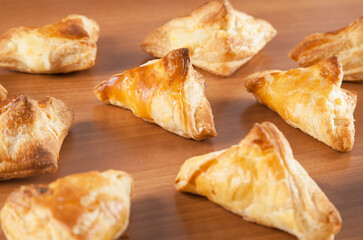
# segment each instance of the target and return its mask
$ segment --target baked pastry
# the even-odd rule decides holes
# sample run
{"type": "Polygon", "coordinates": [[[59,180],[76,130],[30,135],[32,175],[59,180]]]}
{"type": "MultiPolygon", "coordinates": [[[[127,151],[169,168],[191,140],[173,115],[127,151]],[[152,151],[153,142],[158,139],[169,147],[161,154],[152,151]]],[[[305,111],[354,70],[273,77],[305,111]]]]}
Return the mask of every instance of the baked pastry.
{"type": "Polygon", "coordinates": [[[37,101],[23,95],[19,95],[0,102],[0,180],[26,177],[42,173],[55,172],[58,167],[57,162],[59,157],[59,153],[62,143],[68,132],[73,120],[73,112],[61,101],[51,97],[47,97],[37,101]]]}
{"type": "Polygon", "coordinates": [[[256,124],[245,138],[238,144],[227,149],[191,158],[184,163],[175,181],[175,188],[179,191],[192,193],[201,195],[218,204],[238,215],[242,216],[245,220],[280,229],[294,235],[301,240],[332,240],[339,231],[341,226],[341,219],[339,213],[323,192],[294,157],[289,144],[281,132],[272,123],[266,122],[261,124],[256,124]]]}
{"type": "Polygon", "coordinates": [[[126,229],[129,223],[130,207],[130,197],[133,186],[133,179],[126,173],[121,171],[109,170],[104,172],[91,172],[71,175],[53,182],[48,185],[33,185],[23,186],[11,193],[0,213],[2,228],[8,240],[46,240],[50,239],[57,240],[76,240],[80,239],[87,240],[95,239],[102,240],[110,240],[118,238],[126,229]]]}
{"type": "Polygon", "coordinates": [[[336,31],[323,33],[315,33],[307,37],[300,43],[289,53],[289,57],[296,61],[302,67],[308,67],[332,56],[337,55],[342,62],[344,71],[344,80],[351,81],[356,81],[363,80],[363,17],[362,16],[346,27],[336,31]]]}
{"type": "Polygon", "coordinates": [[[204,94],[204,80],[203,76],[194,70],[190,62],[189,49],[178,49],[172,51],[161,59],[150,61],[141,66],[113,76],[99,84],[94,91],[96,95],[102,102],[111,104],[132,110],[135,115],[145,120],[159,125],[169,131],[184,137],[199,140],[211,137],[216,136],[212,112],[210,105],[204,94]]]}
{"type": "Polygon", "coordinates": [[[343,73],[341,62],[336,56],[334,56],[319,63],[307,68],[292,69],[288,71],[282,71],[274,70],[261,72],[253,74],[244,80],[244,84],[248,91],[254,94],[257,100],[279,114],[287,123],[294,127],[299,129],[339,151],[350,151],[354,143],[354,136],[355,132],[353,114],[357,100],[357,96],[355,92],[346,90],[341,88],[343,73]]]}
{"type": "Polygon", "coordinates": [[[264,20],[258,19],[239,11],[235,10],[231,5],[228,0],[218,0],[208,2],[187,16],[173,19],[161,27],[154,30],[148,34],[141,44],[141,48],[146,52],[156,57],[162,57],[168,52],[177,48],[190,48],[192,62],[195,66],[220,76],[229,76],[259,52],[265,45],[269,41],[276,35],[276,31],[271,24],[264,20]]]}
{"type": "Polygon", "coordinates": [[[0,84],[0,101],[2,101],[6,99],[7,97],[7,93],[8,93],[6,89],[0,84]]]}
{"type": "Polygon", "coordinates": [[[4,35],[0,37],[0,67],[30,73],[64,73],[83,70],[91,67],[95,64],[96,52],[97,51],[96,44],[99,32],[99,27],[95,21],[84,16],[72,14],[55,23],[39,28],[19,27],[8,30],[4,35]]]}

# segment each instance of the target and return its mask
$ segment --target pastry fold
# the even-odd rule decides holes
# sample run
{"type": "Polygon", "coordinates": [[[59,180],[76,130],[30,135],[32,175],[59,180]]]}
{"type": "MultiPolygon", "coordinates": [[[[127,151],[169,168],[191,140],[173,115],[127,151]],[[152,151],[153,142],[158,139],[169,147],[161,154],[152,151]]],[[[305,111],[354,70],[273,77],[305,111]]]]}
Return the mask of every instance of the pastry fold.
{"type": "Polygon", "coordinates": [[[336,31],[321,33],[315,33],[307,37],[301,42],[289,53],[289,57],[296,61],[301,67],[307,67],[317,63],[330,57],[336,55],[339,57],[342,63],[344,71],[344,80],[351,81],[363,81],[363,17],[360,17],[352,23],[345,27],[336,31]]]}
{"type": "Polygon", "coordinates": [[[146,52],[156,57],[162,57],[168,52],[177,48],[188,48],[191,52],[191,57],[193,65],[217,75],[224,76],[229,76],[259,52],[265,45],[269,41],[276,35],[276,31],[271,24],[266,21],[255,18],[245,13],[235,10],[231,5],[228,0],[222,0],[218,1],[210,1],[194,11],[188,16],[175,18],[164,25],[150,32],[146,37],[141,44],[141,48],[146,52]]]}
{"type": "Polygon", "coordinates": [[[218,204],[249,221],[280,229],[294,235],[301,240],[333,240],[335,234],[339,232],[341,225],[341,219],[339,213],[323,192],[294,157],[289,144],[281,132],[271,123],[265,122],[261,124],[256,124],[244,139],[238,144],[227,149],[191,158],[185,161],[181,168],[175,181],[175,187],[178,191],[194,193],[207,197],[211,201],[218,204]]]}
{"type": "Polygon", "coordinates": [[[74,14],[66,17],[56,23],[37,28],[25,27],[18,27],[9,30],[0,37],[0,67],[23,72],[34,73],[64,73],[83,70],[92,67],[95,63],[97,49],[96,44],[99,32],[99,27],[95,21],[84,16],[74,14]]]}
{"type": "Polygon", "coordinates": [[[357,96],[355,92],[346,90],[341,88],[343,72],[340,60],[334,56],[307,68],[299,68],[286,71],[273,70],[255,73],[251,75],[244,80],[244,84],[248,91],[254,94],[257,100],[279,114],[288,124],[303,131],[322,142],[339,151],[350,151],[354,143],[354,136],[355,132],[353,114],[357,101],[357,96]]]}
{"type": "Polygon", "coordinates": [[[97,97],[103,102],[129,109],[137,116],[145,120],[159,125],[169,131],[184,137],[199,140],[214,136],[216,135],[211,107],[204,93],[205,84],[203,76],[193,69],[191,63],[188,49],[178,49],[172,51],[161,59],[151,61],[141,66],[113,76],[96,86],[94,91],[97,97]]]}
{"type": "Polygon", "coordinates": [[[42,173],[54,172],[59,168],[57,163],[59,156],[59,152],[64,139],[66,136],[73,120],[73,112],[60,100],[50,97],[46,97],[38,101],[32,99],[23,95],[19,95],[0,102],[0,180],[15,178],[21,178],[36,175],[42,173]]]}
{"type": "Polygon", "coordinates": [[[133,187],[133,179],[126,173],[121,171],[110,170],[103,172],[90,172],[71,175],[57,180],[47,185],[33,185],[23,186],[11,193],[0,213],[2,228],[8,240],[77,240],[81,239],[86,240],[112,240],[118,238],[126,229],[129,223],[130,207],[130,198],[133,187]]]}
{"type": "Polygon", "coordinates": [[[0,101],[2,101],[6,99],[7,97],[8,92],[7,91],[0,83],[0,101]]]}

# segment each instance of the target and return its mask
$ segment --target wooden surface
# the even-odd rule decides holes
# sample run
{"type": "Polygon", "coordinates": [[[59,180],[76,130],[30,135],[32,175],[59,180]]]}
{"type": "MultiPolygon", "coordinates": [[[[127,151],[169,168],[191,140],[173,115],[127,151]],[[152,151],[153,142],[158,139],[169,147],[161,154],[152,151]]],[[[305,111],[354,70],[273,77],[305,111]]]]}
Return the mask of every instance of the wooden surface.
{"type": "MultiPolygon", "coordinates": [[[[295,238],[287,233],[248,222],[201,197],[179,193],[174,190],[173,182],[182,163],[190,157],[229,147],[243,138],[255,122],[270,121],[276,124],[289,140],[296,158],[308,172],[339,210],[343,220],[343,226],[336,239],[363,240],[363,163],[363,85],[358,83],[343,83],[343,88],[354,89],[358,94],[358,103],[355,113],[356,135],[354,149],[349,153],[339,153],[302,132],[289,126],[275,113],[257,103],[251,95],[246,92],[242,84],[242,78],[254,72],[269,69],[284,70],[298,66],[286,56],[290,50],[307,35],[314,32],[334,30],[343,27],[363,14],[363,0],[310,0],[306,1],[296,0],[231,0],[232,5],[237,9],[269,21],[278,31],[277,36],[258,54],[229,78],[221,78],[198,69],[205,77],[207,84],[207,95],[213,110],[218,136],[204,141],[188,140],[168,132],[162,128],[137,118],[130,111],[103,104],[97,100],[92,91],[95,85],[113,74],[138,66],[152,57],[140,50],[139,45],[148,32],[174,17],[186,15],[202,4],[205,0],[191,1],[181,0],[125,1],[98,0],[88,1],[62,0],[54,1],[0,0],[0,33],[20,25],[39,26],[54,22],[71,13],[79,13],[95,19],[101,28],[96,65],[89,70],[63,75],[31,75],[0,69],[0,82],[12,95],[23,93],[37,99],[47,95],[61,99],[71,106],[75,113],[75,121],[61,149],[58,172],[51,174],[0,183],[0,207],[12,190],[23,184],[47,183],[69,174],[93,170],[120,169],[128,172],[134,177],[135,183],[130,224],[125,237],[132,240],[151,239],[177,239],[210,240],[217,239],[286,240],[295,238]]],[[[6,238],[0,233],[1,240],[6,238]]]]}

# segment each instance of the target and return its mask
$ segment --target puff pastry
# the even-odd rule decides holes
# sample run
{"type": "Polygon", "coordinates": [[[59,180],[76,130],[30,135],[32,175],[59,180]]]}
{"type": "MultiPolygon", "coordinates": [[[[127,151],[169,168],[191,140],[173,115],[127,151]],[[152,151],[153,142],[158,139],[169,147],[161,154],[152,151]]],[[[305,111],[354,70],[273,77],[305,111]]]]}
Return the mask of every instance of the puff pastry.
{"type": "Polygon", "coordinates": [[[6,99],[7,97],[7,93],[8,93],[6,89],[0,84],[0,101],[2,101],[6,99]]]}
{"type": "Polygon", "coordinates": [[[246,78],[244,81],[245,86],[249,92],[253,93],[258,101],[276,112],[289,124],[294,127],[299,129],[339,151],[350,151],[354,143],[354,136],[355,132],[353,114],[357,100],[357,96],[355,92],[346,90],[341,88],[343,73],[341,63],[337,57],[334,56],[319,63],[307,68],[292,69],[288,71],[283,71],[273,70],[256,73],[246,78]]]}
{"type": "Polygon", "coordinates": [[[220,76],[229,76],[259,52],[265,45],[269,41],[276,35],[276,31],[271,24],[266,21],[259,19],[233,9],[228,0],[220,0],[218,1],[211,1],[205,4],[193,12],[188,16],[173,19],[161,27],[156,29],[149,33],[142,43],[141,48],[146,52],[156,57],[161,57],[171,50],[178,48],[190,48],[192,62],[195,66],[220,76]]]}
{"type": "Polygon", "coordinates": [[[341,225],[341,219],[339,213],[323,192],[294,157],[289,144],[281,132],[271,123],[265,122],[254,126],[248,135],[238,144],[227,149],[191,158],[184,163],[175,181],[175,186],[178,191],[188,192],[205,196],[210,200],[241,216],[246,220],[272,227],[278,228],[296,236],[299,240],[333,240],[335,234],[339,232],[341,225]]]}
{"type": "Polygon", "coordinates": [[[141,66],[113,76],[99,84],[95,89],[96,96],[103,102],[111,104],[132,110],[135,115],[145,120],[159,125],[169,131],[184,137],[199,140],[214,136],[216,136],[212,112],[210,105],[204,94],[204,80],[203,76],[194,70],[190,62],[189,50],[184,48],[171,51],[164,58],[157,60],[153,60],[141,66]]]}
{"type": "Polygon", "coordinates": [[[48,185],[35,185],[23,186],[11,193],[0,213],[2,228],[8,240],[77,240],[81,239],[86,240],[110,240],[118,238],[126,229],[128,225],[130,212],[130,197],[133,186],[133,179],[126,173],[121,171],[110,170],[103,172],[91,172],[71,175],[53,182],[48,185]]]}
{"type": "Polygon", "coordinates": [[[342,61],[344,72],[344,80],[353,81],[363,80],[363,17],[361,17],[346,27],[336,31],[324,33],[316,33],[307,37],[300,43],[289,53],[289,57],[296,61],[302,67],[308,67],[334,55],[337,55],[342,61]]]}
{"type": "Polygon", "coordinates": [[[59,157],[59,153],[62,143],[68,132],[73,120],[73,112],[61,101],[51,97],[47,97],[37,101],[23,95],[10,98],[4,101],[0,102],[0,180],[26,177],[42,173],[55,172],[58,167],[57,162],[59,157]]]}
{"type": "Polygon", "coordinates": [[[99,27],[95,21],[81,15],[77,15],[73,14],[66,17],[60,21],[40,28],[20,27],[11,29],[4,34],[0,39],[0,67],[23,72],[34,73],[64,73],[83,70],[92,67],[95,63],[96,53],[97,49],[96,44],[99,32],[99,27]]]}

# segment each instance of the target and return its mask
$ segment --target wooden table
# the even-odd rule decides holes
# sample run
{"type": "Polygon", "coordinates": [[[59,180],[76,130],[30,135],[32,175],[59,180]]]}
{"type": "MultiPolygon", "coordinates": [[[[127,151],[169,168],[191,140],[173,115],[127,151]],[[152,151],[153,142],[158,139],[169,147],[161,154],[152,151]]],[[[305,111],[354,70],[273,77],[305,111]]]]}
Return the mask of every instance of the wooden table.
{"type": "MultiPolygon", "coordinates": [[[[120,169],[128,172],[134,177],[135,183],[130,224],[125,237],[132,240],[143,239],[191,239],[200,240],[207,239],[286,240],[295,238],[281,231],[248,222],[201,197],[179,193],[174,190],[173,182],[182,163],[190,157],[225,148],[238,142],[245,136],[255,122],[270,121],[276,124],[289,140],[296,158],[309,173],[339,210],[343,220],[343,226],[336,239],[363,240],[363,119],[363,85],[358,83],[343,83],[343,88],[354,89],[358,94],[358,104],[354,115],[356,120],[356,135],[354,149],[349,153],[340,153],[300,131],[289,126],[275,113],[256,102],[252,95],[246,92],[242,84],[242,79],[253,72],[270,69],[288,69],[298,66],[286,56],[290,50],[307,35],[314,32],[334,30],[346,25],[363,14],[363,0],[310,0],[306,1],[294,0],[230,0],[233,6],[252,15],[269,21],[278,31],[277,36],[258,54],[229,78],[220,78],[199,69],[207,81],[207,95],[213,110],[218,136],[204,141],[188,140],[168,132],[162,128],[137,118],[130,111],[98,102],[92,91],[95,85],[112,75],[137,66],[153,58],[140,50],[139,45],[148,32],[174,17],[186,15],[205,1],[180,0],[126,1],[96,0],[88,1],[62,0],[22,1],[0,0],[0,33],[20,25],[39,26],[54,22],[68,14],[79,13],[95,19],[101,27],[96,66],[88,70],[64,75],[38,75],[26,74],[0,69],[0,83],[9,90],[9,95],[23,93],[37,99],[47,95],[61,99],[71,106],[75,113],[75,121],[61,149],[58,172],[51,174],[0,183],[0,203],[1,207],[10,192],[23,184],[47,183],[69,174],[93,170],[120,169]]],[[[0,239],[5,239],[1,232],[0,239]]]]}

